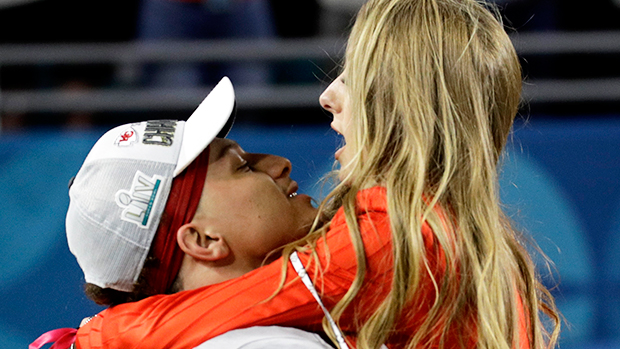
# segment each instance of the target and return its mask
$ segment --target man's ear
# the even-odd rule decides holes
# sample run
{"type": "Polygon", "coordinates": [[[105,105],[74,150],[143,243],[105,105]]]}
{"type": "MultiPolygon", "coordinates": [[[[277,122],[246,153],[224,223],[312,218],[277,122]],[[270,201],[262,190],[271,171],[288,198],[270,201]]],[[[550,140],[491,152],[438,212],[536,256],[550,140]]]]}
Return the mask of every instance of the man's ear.
{"type": "Polygon", "coordinates": [[[185,253],[198,260],[213,262],[226,258],[230,253],[230,249],[225,240],[222,236],[216,233],[210,233],[200,229],[195,223],[188,223],[179,228],[177,232],[177,239],[179,246],[185,253]]]}

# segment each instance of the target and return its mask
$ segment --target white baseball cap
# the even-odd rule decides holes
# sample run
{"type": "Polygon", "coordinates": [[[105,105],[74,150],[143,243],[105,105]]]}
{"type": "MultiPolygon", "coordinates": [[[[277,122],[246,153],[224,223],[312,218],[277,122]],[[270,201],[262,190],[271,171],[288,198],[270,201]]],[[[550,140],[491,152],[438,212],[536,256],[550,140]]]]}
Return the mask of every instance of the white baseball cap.
{"type": "Polygon", "coordinates": [[[232,113],[235,102],[233,86],[228,78],[224,77],[202,102],[187,121],[165,120],[147,121],[119,126],[105,133],[94,145],[72,183],[69,192],[70,202],[66,218],[66,231],[69,248],[76,258],[85,276],[85,281],[103,288],[110,288],[127,292],[131,291],[140,274],[154,238],[171,189],[173,179],[178,175],[202,153],[216,136],[224,137],[232,125],[232,113]]]}

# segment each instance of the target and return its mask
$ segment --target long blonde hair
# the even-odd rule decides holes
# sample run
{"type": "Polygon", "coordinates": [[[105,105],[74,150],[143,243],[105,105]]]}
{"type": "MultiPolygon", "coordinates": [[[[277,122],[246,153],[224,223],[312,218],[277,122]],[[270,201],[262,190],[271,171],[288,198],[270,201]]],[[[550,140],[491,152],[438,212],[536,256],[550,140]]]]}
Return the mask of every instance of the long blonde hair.
{"type": "Polygon", "coordinates": [[[344,66],[353,122],[352,139],[347,139],[347,148],[355,154],[345,173],[350,174],[323,203],[322,210],[332,202],[342,204],[358,262],[358,276],[349,291],[331,312],[336,320],[341,316],[361,289],[366,269],[364,248],[355,214],[355,197],[359,190],[376,185],[386,187],[394,255],[394,274],[391,292],[367,321],[358,330],[357,348],[377,348],[388,340],[405,308],[421,290],[421,278],[431,278],[435,285],[435,301],[415,333],[411,333],[406,347],[413,348],[444,345],[450,333],[467,331],[467,318],[473,318],[477,348],[520,348],[519,343],[528,342],[533,349],[554,347],[559,333],[559,317],[550,293],[539,281],[531,258],[500,206],[498,190],[498,168],[503,150],[519,107],[522,76],[516,52],[497,15],[489,7],[473,0],[370,0],[360,10],[349,39],[344,66]],[[446,268],[440,279],[435,280],[426,255],[421,231],[424,221],[432,228],[435,239],[445,254],[446,268]],[[525,313],[528,327],[528,337],[519,336],[519,313],[525,313]],[[542,325],[543,313],[553,321],[549,330],[542,325]]]}

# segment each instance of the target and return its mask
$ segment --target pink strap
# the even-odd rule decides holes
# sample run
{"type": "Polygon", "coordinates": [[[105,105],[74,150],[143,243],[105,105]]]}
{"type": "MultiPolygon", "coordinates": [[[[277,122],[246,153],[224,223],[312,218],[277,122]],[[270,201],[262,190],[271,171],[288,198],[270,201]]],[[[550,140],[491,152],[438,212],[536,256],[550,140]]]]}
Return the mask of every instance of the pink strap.
{"type": "Polygon", "coordinates": [[[40,349],[46,344],[54,342],[54,344],[48,349],[69,349],[74,342],[77,333],[77,329],[71,328],[61,328],[47,332],[42,335],[32,343],[30,344],[28,349],[40,349]]]}

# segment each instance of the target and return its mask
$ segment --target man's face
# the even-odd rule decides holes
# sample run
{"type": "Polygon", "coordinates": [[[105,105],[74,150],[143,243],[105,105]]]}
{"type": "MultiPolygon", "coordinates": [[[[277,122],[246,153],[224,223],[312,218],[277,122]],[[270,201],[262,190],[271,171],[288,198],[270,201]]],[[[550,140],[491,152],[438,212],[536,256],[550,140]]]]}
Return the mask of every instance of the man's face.
{"type": "Polygon", "coordinates": [[[309,230],[317,211],[311,204],[311,197],[302,194],[296,195],[297,183],[290,178],[291,164],[287,159],[273,155],[247,153],[234,141],[217,138],[210,144],[209,166],[198,214],[208,229],[214,229],[226,236],[226,241],[237,258],[247,259],[253,268],[260,266],[269,252],[304,236],[309,230]]]}

